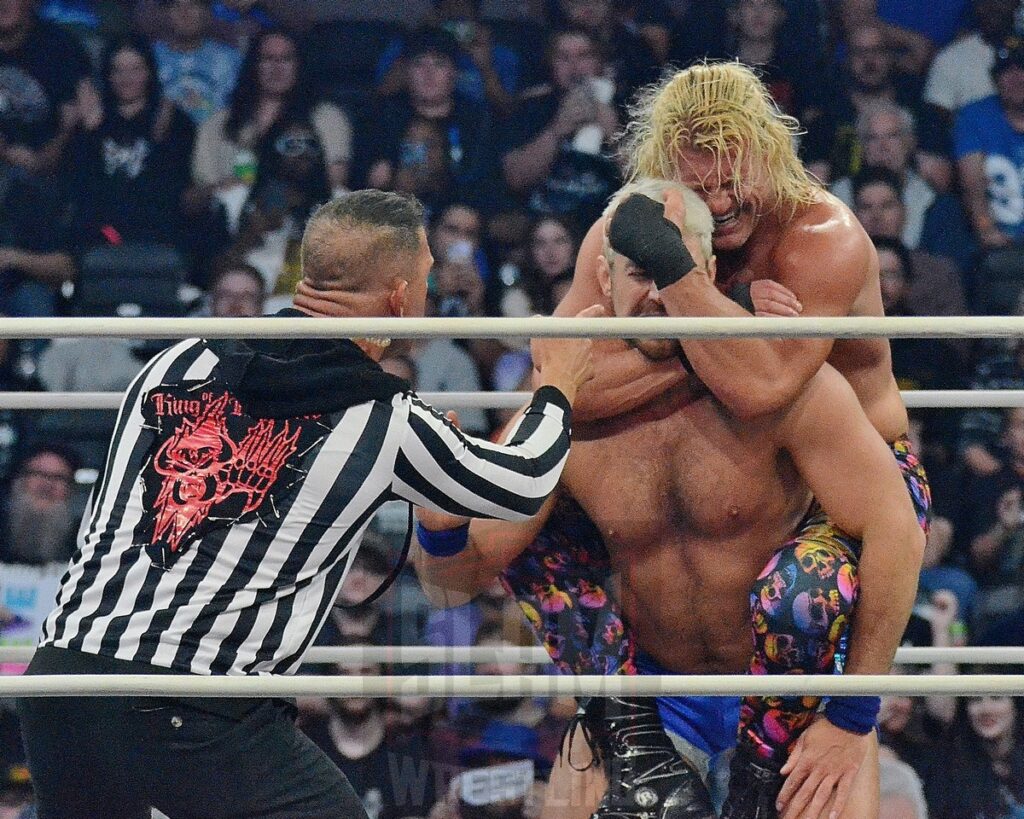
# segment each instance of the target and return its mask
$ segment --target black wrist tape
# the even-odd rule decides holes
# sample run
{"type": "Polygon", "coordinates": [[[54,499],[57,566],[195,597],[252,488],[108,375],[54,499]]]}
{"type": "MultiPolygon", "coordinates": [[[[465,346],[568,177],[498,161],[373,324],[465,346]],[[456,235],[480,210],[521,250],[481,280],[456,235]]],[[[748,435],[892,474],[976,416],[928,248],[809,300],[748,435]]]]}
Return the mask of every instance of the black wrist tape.
{"type": "Polygon", "coordinates": [[[751,293],[751,284],[747,283],[735,285],[729,292],[729,298],[749,312],[754,314],[755,308],[751,293]]]}
{"type": "Polygon", "coordinates": [[[609,242],[614,251],[626,257],[648,274],[660,290],[678,281],[695,266],[693,258],[683,242],[678,227],[664,217],[664,205],[644,195],[635,194],[629,197],[616,208],[609,229],[609,242]]]}

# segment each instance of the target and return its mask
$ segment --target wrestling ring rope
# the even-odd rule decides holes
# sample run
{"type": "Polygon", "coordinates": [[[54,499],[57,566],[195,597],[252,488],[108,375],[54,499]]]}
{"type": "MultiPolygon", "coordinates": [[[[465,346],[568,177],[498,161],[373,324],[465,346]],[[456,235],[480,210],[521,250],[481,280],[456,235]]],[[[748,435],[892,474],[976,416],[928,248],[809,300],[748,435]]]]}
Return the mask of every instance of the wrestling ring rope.
{"type": "MultiPolygon", "coordinates": [[[[813,696],[857,695],[956,696],[999,695],[1024,696],[1024,674],[786,675],[759,676],[733,675],[566,676],[542,675],[443,675],[321,676],[59,675],[0,678],[0,697],[51,696],[131,696],[277,697],[300,696],[341,697],[480,697],[640,695],[813,696]]],[[[134,318],[0,318],[0,338],[149,338],[154,339],[259,337],[270,338],[498,338],[502,337],[679,338],[1001,338],[1024,337],[1024,317],[603,318],[598,321],[572,318],[400,318],[317,319],[259,317],[250,319],[134,318]]],[[[306,657],[308,663],[472,664],[500,662],[546,664],[549,656],[541,647],[402,646],[312,647],[306,657]]],[[[1024,665],[1024,647],[966,648],[900,648],[895,662],[906,665],[951,664],[1024,665]]],[[[907,408],[1024,407],[1024,390],[932,390],[902,392],[907,408]]],[[[115,409],[121,401],[120,393],[36,393],[0,392],[0,410],[115,409]]],[[[530,393],[422,393],[424,401],[446,408],[517,408],[527,401],[530,393]]],[[[32,657],[34,647],[0,647],[0,663],[25,663],[32,657]]]]}

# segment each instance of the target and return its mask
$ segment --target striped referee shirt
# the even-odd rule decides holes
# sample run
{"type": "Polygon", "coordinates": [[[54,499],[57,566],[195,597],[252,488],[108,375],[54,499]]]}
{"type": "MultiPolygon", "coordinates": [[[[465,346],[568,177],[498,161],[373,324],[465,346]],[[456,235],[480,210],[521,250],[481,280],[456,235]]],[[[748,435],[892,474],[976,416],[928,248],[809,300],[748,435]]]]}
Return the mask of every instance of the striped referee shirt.
{"type": "MultiPolygon", "coordinates": [[[[125,393],[106,463],[82,523],[77,550],[59,588],[55,609],[45,621],[40,645],[70,649],[196,674],[272,674],[293,672],[324,622],[372,516],[383,502],[398,497],[433,509],[470,516],[522,520],[537,512],[559,479],[569,448],[570,407],[557,388],[540,389],[505,447],[465,436],[410,391],[399,388],[383,399],[365,400],[339,410],[270,418],[253,413],[224,376],[228,362],[217,343],[190,339],[163,352],[148,364],[125,393]]],[[[363,360],[352,384],[367,374],[392,379],[350,342],[339,342],[363,360]]],[[[325,342],[305,342],[304,350],[323,349],[325,342]]]]}

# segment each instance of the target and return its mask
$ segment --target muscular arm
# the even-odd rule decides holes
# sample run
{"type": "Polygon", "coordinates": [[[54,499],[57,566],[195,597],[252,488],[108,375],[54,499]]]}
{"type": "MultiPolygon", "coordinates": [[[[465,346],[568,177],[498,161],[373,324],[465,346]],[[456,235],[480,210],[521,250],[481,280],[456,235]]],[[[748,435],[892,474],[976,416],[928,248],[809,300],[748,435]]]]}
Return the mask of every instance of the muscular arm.
{"type": "MultiPolygon", "coordinates": [[[[621,340],[594,341],[594,378],[581,388],[573,408],[576,421],[587,421],[616,416],[641,406],[685,380],[686,372],[677,358],[655,363],[621,340]]],[[[588,231],[578,254],[572,286],[554,312],[556,316],[572,316],[585,307],[594,304],[603,304],[611,312],[611,305],[602,293],[597,280],[597,260],[603,251],[604,219],[600,218],[588,231]]]]}
{"type": "MultiPolygon", "coordinates": [[[[750,419],[790,405],[829,356],[834,341],[825,339],[765,339],[682,341],[683,348],[695,372],[727,409],[740,419],[750,419]]],[[[867,236],[845,208],[831,207],[832,217],[789,227],[770,259],[771,269],[757,271],[790,288],[803,306],[802,316],[847,316],[872,273],[877,276],[877,256],[867,236]]],[[[660,291],[664,306],[669,316],[714,317],[748,317],[752,315],[720,292],[709,275],[695,268],[679,281],[660,291]]]]}
{"type": "Polygon", "coordinates": [[[545,503],[538,514],[524,522],[512,523],[492,520],[476,519],[471,522],[468,546],[459,554],[449,557],[433,557],[417,546],[413,552],[412,561],[419,577],[425,594],[432,604],[439,607],[449,607],[461,605],[471,600],[488,587],[538,535],[551,514],[557,498],[556,492],[545,503]]]}
{"type": "Polygon", "coordinates": [[[864,414],[850,385],[827,364],[810,382],[783,422],[784,447],[789,451],[805,481],[830,517],[846,532],[861,539],[863,545],[859,566],[860,591],[854,621],[846,672],[858,674],[888,674],[915,599],[925,540],[894,457],[864,414]]]}

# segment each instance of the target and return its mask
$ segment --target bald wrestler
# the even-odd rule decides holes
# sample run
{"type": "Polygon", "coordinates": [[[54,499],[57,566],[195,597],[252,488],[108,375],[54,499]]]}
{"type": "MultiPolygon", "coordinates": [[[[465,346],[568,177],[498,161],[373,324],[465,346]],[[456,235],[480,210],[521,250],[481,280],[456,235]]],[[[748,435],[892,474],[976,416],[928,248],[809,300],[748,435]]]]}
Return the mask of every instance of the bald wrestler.
{"type": "MultiPolygon", "coordinates": [[[[664,312],[671,316],[750,316],[749,311],[726,296],[757,280],[774,280],[796,296],[791,303],[806,316],[882,315],[877,257],[870,241],[851,212],[806,173],[792,147],[799,124],[780,113],[754,72],[736,62],[693,66],[671,76],[645,94],[634,108],[627,147],[632,176],[674,179],[694,189],[714,216],[713,248],[718,262],[715,277],[699,267],[679,272],[680,279],[658,290],[664,312]]],[[[615,416],[686,382],[689,367],[736,419],[752,420],[789,404],[826,361],[845,377],[879,436],[890,445],[904,473],[918,476],[908,483],[924,527],[929,499],[927,482],[906,436],[908,419],[892,374],[889,346],[886,340],[760,339],[681,342],[688,367],[673,357],[656,363],[623,343],[604,343],[596,378],[580,397],[580,419],[615,416]]],[[[869,743],[820,718],[798,737],[787,736],[783,742],[765,742],[765,703],[749,699],[745,705],[739,748],[774,769],[784,762],[787,780],[778,797],[788,816],[796,816],[822,788],[838,796],[864,759],[869,743]]],[[[910,601],[918,577],[895,574],[898,557],[882,550],[860,561],[860,616],[850,644],[846,673],[886,673],[897,646],[905,613],[893,607],[894,600],[910,601]]],[[[556,314],[567,315],[600,295],[599,263],[606,226],[603,219],[591,228],[580,251],[574,283],[556,314]]],[[[735,819],[756,815],[741,801],[730,799],[724,814],[735,819]]],[[[766,775],[767,789],[778,788],[778,778],[766,775]]],[[[780,289],[783,302],[793,297],[780,289]]],[[[750,671],[762,671],[755,660],[750,671]]]]}
{"type": "MultiPolygon", "coordinates": [[[[862,555],[887,550],[900,574],[917,576],[924,538],[896,461],[861,410],[852,390],[833,368],[825,366],[789,405],[750,420],[739,420],[695,379],[686,380],[639,408],[577,428],[558,503],[550,502],[538,517],[521,526],[472,528],[468,549],[446,556],[422,556],[418,564],[426,585],[471,594],[501,572],[558,665],[569,673],[741,673],[749,668],[754,646],[759,672],[836,671],[858,591],[857,564],[862,555]],[[609,599],[608,569],[618,572],[621,609],[609,599]],[[840,426],[850,433],[841,439],[833,433],[840,426]],[[827,524],[826,511],[842,528],[827,524]]],[[[596,815],[603,817],[713,817],[707,795],[694,775],[678,764],[651,701],[612,699],[604,714],[591,714],[588,724],[612,769],[612,784],[596,815]]],[[[598,276],[604,304],[620,317],[665,315],[659,289],[648,267],[665,267],[665,258],[651,238],[668,230],[670,263],[686,250],[675,227],[661,217],[663,188],[674,188],[686,203],[685,220],[693,258],[713,271],[710,212],[691,191],[664,181],[628,186],[610,204],[616,215],[599,260],[598,276]],[[631,253],[649,257],[643,268],[615,249],[630,244],[616,228],[628,214],[642,242],[631,253]]],[[[738,715],[726,698],[663,698],[661,714],[691,761],[706,769],[707,758],[735,744],[738,715]]],[[[813,719],[819,700],[808,698],[769,700],[761,724],[769,742],[781,743],[813,719]]],[[[635,340],[631,347],[653,362],[678,356],[676,340],[635,340]]],[[[455,521],[424,519],[426,528],[449,528],[455,521]]],[[[893,609],[908,613],[911,600],[892,599],[893,609]]],[[[828,794],[821,793],[811,811],[823,809],[828,794]]],[[[767,809],[774,813],[775,792],[770,793],[767,809]]],[[[870,787],[861,791],[870,812],[870,787]]],[[[869,816],[859,801],[857,817],[869,816]]]]}

